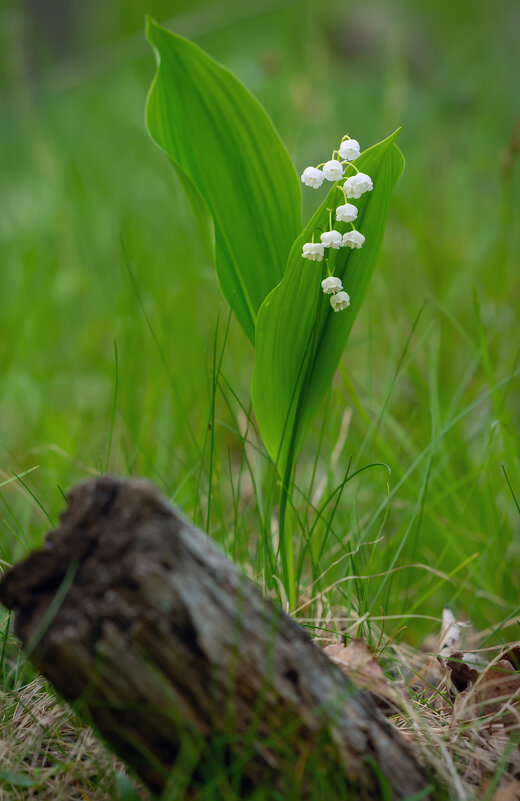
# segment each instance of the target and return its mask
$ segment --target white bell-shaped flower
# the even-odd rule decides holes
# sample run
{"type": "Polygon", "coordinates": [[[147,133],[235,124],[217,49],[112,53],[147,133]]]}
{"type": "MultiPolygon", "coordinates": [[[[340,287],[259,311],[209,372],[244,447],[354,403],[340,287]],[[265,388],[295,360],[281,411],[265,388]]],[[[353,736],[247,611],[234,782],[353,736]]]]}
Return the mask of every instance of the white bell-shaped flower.
{"type": "Polygon", "coordinates": [[[322,289],[325,294],[331,294],[339,292],[343,289],[341,280],[337,277],[333,276],[329,276],[322,281],[321,284],[322,289]]]}
{"type": "Polygon", "coordinates": [[[302,251],[302,257],[308,259],[312,261],[320,261],[323,259],[324,251],[324,245],[320,243],[304,243],[302,251]]]}
{"type": "Polygon", "coordinates": [[[324,164],[322,169],[325,178],[332,182],[340,180],[343,177],[344,169],[343,165],[337,160],[330,160],[324,164]]]}
{"type": "Polygon", "coordinates": [[[357,249],[361,248],[365,241],[365,237],[360,232],[356,230],[352,230],[344,234],[342,240],[342,245],[357,249]]]}
{"type": "Polygon", "coordinates": [[[341,158],[348,161],[351,161],[359,157],[360,153],[360,146],[358,141],[354,139],[347,139],[341,142],[339,149],[339,153],[341,158]]]}
{"type": "Polygon", "coordinates": [[[347,197],[355,199],[359,198],[364,193],[373,189],[373,182],[369,176],[360,172],[353,176],[347,178],[343,186],[347,197]]]}
{"type": "Polygon", "coordinates": [[[301,181],[306,185],[313,188],[319,188],[322,184],[325,178],[324,174],[321,170],[311,166],[308,166],[303,172],[301,176],[301,181]]]}
{"type": "Polygon", "coordinates": [[[338,312],[347,308],[350,304],[350,298],[347,292],[341,291],[331,296],[330,301],[332,307],[334,312],[338,312]]]}
{"type": "Polygon", "coordinates": [[[327,248],[339,249],[342,245],[342,237],[341,233],[335,230],[322,233],[320,238],[323,246],[327,248]]]}
{"type": "Polygon", "coordinates": [[[354,204],[346,203],[336,208],[336,218],[338,221],[351,222],[355,220],[357,216],[358,212],[357,208],[354,204]]]}

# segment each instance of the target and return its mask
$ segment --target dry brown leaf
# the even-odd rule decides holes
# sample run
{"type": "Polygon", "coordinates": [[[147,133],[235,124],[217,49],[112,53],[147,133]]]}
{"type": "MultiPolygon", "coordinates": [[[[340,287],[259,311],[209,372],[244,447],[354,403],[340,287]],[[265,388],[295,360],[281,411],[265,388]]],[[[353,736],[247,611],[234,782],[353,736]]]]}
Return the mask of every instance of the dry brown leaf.
{"type": "Polygon", "coordinates": [[[463,660],[464,655],[462,651],[457,651],[450,655],[450,659],[444,659],[438,656],[438,662],[444,669],[446,673],[448,693],[454,702],[452,713],[454,719],[461,720],[472,718],[474,715],[471,693],[480,673],[476,669],[466,664],[463,660]]]}
{"type": "Polygon", "coordinates": [[[479,716],[497,715],[503,707],[512,701],[518,703],[520,692],[520,674],[507,659],[500,659],[499,661],[490,665],[483,673],[480,680],[475,687],[474,707],[479,716]]]}
{"type": "Polygon", "coordinates": [[[506,778],[501,781],[499,786],[493,795],[491,801],[520,801],[520,782],[506,778]]]}
{"type": "Polygon", "coordinates": [[[511,711],[511,703],[516,705],[520,697],[520,673],[518,669],[520,662],[520,646],[515,646],[502,653],[498,659],[486,666],[480,671],[464,662],[464,654],[460,651],[455,652],[446,660],[439,658],[439,662],[446,670],[450,694],[454,700],[454,717],[468,719],[472,718],[499,717],[503,723],[506,710],[511,711]]]}
{"type": "Polygon", "coordinates": [[[465,623],[463,640],[458,650],[444,656],[438,652],[446,637],[431,638],[422,652],[404,643],[385,643],[385,647],[400,666],[401,675],[407,676],[407,683],[411,693],[402,684],[386,677],[367,645],[360,640],[352,641],[348,648],[336,644],[324,650],[354,682],[370,692],[377,701],[391,708],[394,722],[415,748],[418,744],[435,762],[435,770],[442,773],[447,785],[456,782],[455,796],[462,798],[487,798],[491,801],[520,801],[520,746],[512,747],[512,740],[520,730],[520,704],[516,703],[520,693],[520,644],[513,644],[506,647],[478,649],[479,637],[475,632],[469,653],[462,650],[468,646],[467,635],[468,627],[465,623]],[[491,790],[497,770],[505,771],[497,789],[491,790]]]}
{"type": "Polygon", "coordinates": [[[382,668],[374,658],[366,643],[359,639],[352,639],[348,646],[334,645],[327,645],[323,650],[327,655],[356,685],[370,692],[383,710],[390,713],[401,706],[399,694],[397,690],[399,683],[390,681],[386,676],[382,668]]]}
{"type": "Polygon", "coordinates": [[[516,645],[504,651],[500,656],[500,660],[508,660],[515,670],[520,671],[520,645],[516,645]]]}
{"type": "Polygon", "coordinates": [[[448,685],[450,690],[450,694],[454,697],[458,694],[467,692],[473,687],[479,676],[479,671],[464,662],[464,655],[462,651],[454,651],[446,661],[439,657],[439,662],[445,665],[448,678],[452,686],[448,685]]]}

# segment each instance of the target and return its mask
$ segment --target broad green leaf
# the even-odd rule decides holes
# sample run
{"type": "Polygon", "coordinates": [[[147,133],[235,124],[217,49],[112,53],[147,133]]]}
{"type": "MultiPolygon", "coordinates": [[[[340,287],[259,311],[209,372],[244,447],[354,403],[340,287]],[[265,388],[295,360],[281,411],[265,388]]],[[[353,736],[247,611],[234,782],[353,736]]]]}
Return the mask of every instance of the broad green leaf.
{"type": "Polygon", "coordinates": [[[26,788],[33,787],[38,783],[35,779],[25,774],[16,773],[5,769],[0,769],[0,783],[6,784],[17,787],[24,787],[26,788]]]}
{"type": "MultiPolygon", "coordinates": [[[[367,237],[362,249],[341,248],[330,255],[335,261],[334,274],[342,279],[343,287],[351,297],[351,307],[335,313],[330,306],[330,297],[323,294],[320,283],[327,273],[324,264],[301,258],[303,244],[329,227],[329,210],[345,202],[338,184],[333,187],[292,248],[283,280],[264,301],[258,315],[256,333],[256,359],[252,385],[252,399],[259,427],[267,449],[282,475],[290,465],[329,386],[340,359],[372,274],[382,241],[392,190],[402,172],[404,161],[401,153],[394,143],[398,132],[361,154],[355,163],[357,168],[372,177],[374,189],[353,202],[359,207],[356,228],[367,237]]],[[[336,222],[335,227],[342,233],[350,229],[349,224],[336,222]]],[[[350,166],[345,175],[355,174],[350,166]]]]}
{"type": "Polygon", "coordinates": [[[207,239],[212,239],[213,258],[222,291],[252,343],[258,309],[266,296],[282,278],[290,249],[301,228],[299,180],[289,156],[264,109],[242,84],[227,70],[190,41],[168,31],[148,18],[146,35],[156,54],[157,71],[147,99],[146,122],[151,137],[170,159],[177,172],[207,239]],[[208,217],[211,222],[214,236],[208,236],[208,217]]]}

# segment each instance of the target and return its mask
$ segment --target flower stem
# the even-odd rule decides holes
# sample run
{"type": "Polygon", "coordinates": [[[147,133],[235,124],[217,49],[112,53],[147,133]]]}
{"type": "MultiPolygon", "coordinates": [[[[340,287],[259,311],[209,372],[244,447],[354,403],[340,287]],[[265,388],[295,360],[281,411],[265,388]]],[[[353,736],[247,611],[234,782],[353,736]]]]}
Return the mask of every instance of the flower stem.
{"type": "MultiPolygon", "coordinates": [[[[312,339],[309,343],[309,351],[302,366],[304,370],[300,394],[296,405],[295,416],[290,437],[287,459],[283,476],[278,517],[279,551],[282,567],[282,577],[288,600],[290,610],[295,609],[297,592],[294,558],[293,539],[287,532],[287,507],[290,497],[293,476],[297,455],[296,440],[299,420],[310,384],[314,363],[320,326],[322,303],[321,297],[317,297],[317,304],[316,315],[312,339]]],[[[326,267],[329,271],[329,263],[326,267]]]]}
{"type": "Polygon", "coordinates": [[[287,519],[287,510],[290,493],[291,480],[293,465],[293,460],[289,458],[282,481],[279,509],[278,518],[278,525],[279,543],[282,571],[283,584],[287,594],[287,598],[290,610],[295,608],[296,604],[296,588],[295,583],[294,560],[293,539],[291,535],[287,533],[286,525],[287,519]]]}

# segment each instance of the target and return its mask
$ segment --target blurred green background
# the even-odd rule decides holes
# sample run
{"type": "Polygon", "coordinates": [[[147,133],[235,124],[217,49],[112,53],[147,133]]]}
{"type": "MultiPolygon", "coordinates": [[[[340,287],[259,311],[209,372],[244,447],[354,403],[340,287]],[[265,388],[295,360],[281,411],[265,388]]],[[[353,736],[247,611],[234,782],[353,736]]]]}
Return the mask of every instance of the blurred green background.
{"type": "MultiPolygon", "coordinates": [[[[104,470],[151,477],[185,512],[200,523],[211,473],[214,494],[210,533],[261,582],[261,566],[256,557],[262,501],[244,489],[237,509],[229,491],[241,452],[244,414],[217,392],[212,471],[204,447],[211,410],[213,344],[220,313],[220,343],[228,314],[176,175],[144,131],[144,104],[155,66],[142,32],[145,12],[192,39],[236,73],[268,110],[299,170],[325,159],[346,132],[368,147],[403,125],[400,144],[407,163],[397,188],[380,261],[323,415],[327,418],[318,464],[319,478],[331,489],[341,480],[351,456],[354,468],[384,462],[391,469],[370,468],[347,485],[336,521],[337,537],[329,558],[338,558],[344,545],[385,538],[362,552],[354,568],[365,574],[419,562],[451,576],[449,581],[417,567],[364,585],[348,602],[358,610],[437,617],[447,601],[481,627],[514,619],[518,604],[515,582],[520,561],[519,380],[518,299],[520,113],[518,100],[520,5],[514,2],[396,0],[392,3],[335,1],[135,2],[4,0],[0,13],[1,122],[0,271],[0,477],[0,497],[0,558],[10,562],[41,538],[63,505],[62,491],[80,479],[104,470]],[[346,442],[334,452],[343,427],[346,442]]],[[[222,368],[227,384],[247,408],[254,353],[238,326],[232,321],[222,368]]],[[[320,419],[300,460],[303,486],[317,454],[320,419]]],[[[304,192],[305,219],[318,202],[316,193],[304,192]]],[[[266,463],[260,456],[254,467],[261,480],[266,463]]]]}

